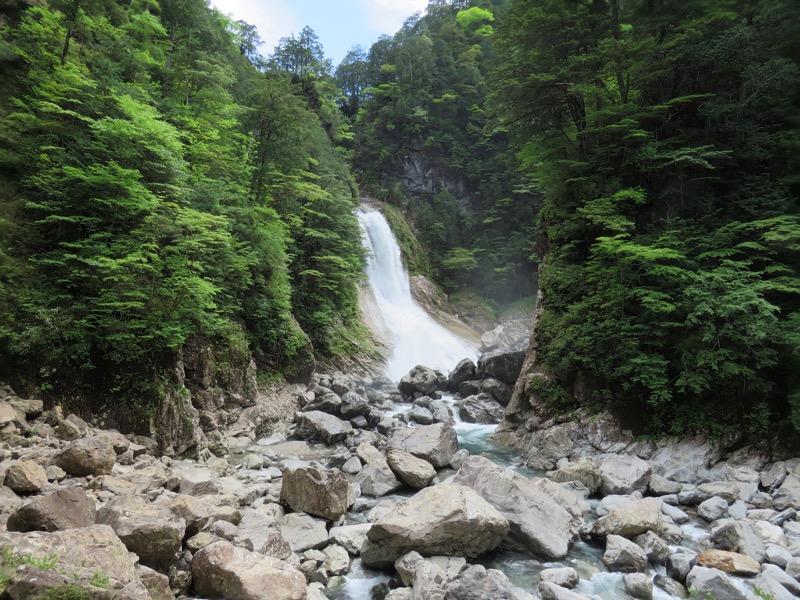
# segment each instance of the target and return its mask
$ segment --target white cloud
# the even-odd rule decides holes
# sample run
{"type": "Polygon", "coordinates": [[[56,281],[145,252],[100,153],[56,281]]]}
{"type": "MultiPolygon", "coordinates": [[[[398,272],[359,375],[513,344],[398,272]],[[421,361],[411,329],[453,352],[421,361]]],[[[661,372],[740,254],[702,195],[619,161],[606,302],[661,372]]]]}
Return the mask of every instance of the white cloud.
{"type": "Polygon", "coordinates": [[[225,14],[231,14],[237,20],[243,20],[257,27],[260,36],[264,44],[261,48],[262,54],[267,55],[272,53],[280,38],[299,33],[303,25],[292,9],[290,1],[284,0],[262,0],[258,2],[251,0],[212,0],[212,4],[225,14]]]}
{"type": "Polygon", "coordinates": [[[394,34],[402,25],[404,21],[418,11],[422,11],[428,6],[428,0],[362,0],[370,25],[374,28],[377,33],[394,34]]]}

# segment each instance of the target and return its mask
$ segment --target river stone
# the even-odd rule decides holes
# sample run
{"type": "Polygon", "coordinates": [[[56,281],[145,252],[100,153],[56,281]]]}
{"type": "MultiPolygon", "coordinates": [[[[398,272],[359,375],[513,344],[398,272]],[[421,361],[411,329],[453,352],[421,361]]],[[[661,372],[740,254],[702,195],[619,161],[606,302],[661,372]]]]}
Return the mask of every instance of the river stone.
{"type": "Polygon", "coordinates": [[[332,415],[319,411],[311,411],[299,414],[295,430],[295,434],[300,438],[311,441],[318,440],[330,445],[343,440],[353,433],[353,427],[348,423],[332,415]]]}
{"type": "Polygon", "coordinates": [[[689,573],[687,577],[687,586],[690,592],[696,593],[701,598],[705,598],[708,593],[714,598],[729,600],[747,600],[747,596],[735,585],[728,575],[718,570],[695,565],[689,573]]]}
{"type": "Polygon", "coordinates": [[[351,563],[349,554],[347,550],[341,546],[336,544],[331,544],[322,551],[326,559],[324,565],[326,570],[329,575],[343,575],[349,572],[351,563]]]}
{"type": "Polygon", "coordinates": [[[721,549],[746,554],[760,563],[766,562],[766,550],[761,539],[755,532],[751,523],[747,521],[729,521],[718,526],[712,529],[710,537],[711,541],[721,549]]]}
{"type": "Polygon", "coordinates": [[[47,476],[44,468],[34,461],[29,460],[13,461],[7,468],[5,476],[4,485],[16,492],[39,492],[48,482],[47,476]]]}
{"type": "Polygon", "coordinates": [[[548,559],[559,559],[566,556],[571,538],[570,527],[572,516],[549,495],[545,493],[530,480],[481,456],[472,456],[465,460],[452,482],[471,488],[498,510],[509,522],[510,530],[503,543],[504,547],[511,550],[529,552],[548,559]]]}
{"type": "Polygon", "coordinates": [[[535,431],[532,436],[526,452],[526,464],[533,469],[544,470],[554,469],[558,461],[565,456],[569,455],[573,449],[573,442],[570,436],[571,425],[563,424],[535,431]]]}
{"type": "Polygon", "coordinates": [[[671,554],[667,561],[666,568],[666,573],[670,578],[679,582],[682,584],[686,582],[686,578],[691,570],[697,563],[697,555],[691,552],[679,550],[678,552],[671,554]]]}
{"type": "Polygon", "coordinates": [[[106,440],[96,437],[86,437],[72,442],[66,449],[56,456],[56,464],[69,474],[80,477],[89,476],[110,475],[116,460],[116,454],[111,444],[106,440]]]}
{"type": "Polygon", "coordinates": [[[758,598],[767,598],[770,600],[793,600],[799,597],[790,591],[776,580],[773,576],[775,574],[768,572],[763,572],[752,581],[754,588],[758,588],[761,593],[758,598]]]}
{"type": "Polygon", "coordinates": [[[664,591],[671,596],[682,599],[686,599],[690,596],[684,585],[669,577],[658,574],[653,579],[654,585],[664,591]]]}
{"type": "Polygon", "coordinates": [[[533,596],[512,584],[506,575],[497,569],[487,569],[481,565],[472,565],[447,586],[446,600],[485,600],[490,598],[494,600],[533,600],[533,596]]]}
{"type": "Polygon", "coordinates": [[[491,395],[504,409],[508,404],[513,394],[513,386],[504,383],[494,378],[487,378],[489,379],[482,380],[479,385],[479,392],[491,395]]]}
{"type": "Polygon", "coordinates": [[[362,523],[364,524],[348,525],[331,528],[329,534],[329,541],[334,542],[347,550],[349,554],[355,556],[359,555],[362,547],[367,538],[367,534],[372,525],[371,523],[362,523]]]}
{"type": "Polygon", "coordinates": [[[785,569],[787,565],[792,558],[792,554],[785,548],[776,544],[766,544],[767,561],[772,564],[785,569]]]}
{"type": "Polygon", "coordinates": [[[289,513],[279,520],[281,535],[288,541],[291,547],[294,552],[301,552],[310,549],[318,549],[327,545],[329,537],[325,521],[320,519],[316,519],[308,515],[300,513],[289,513]]]}
{"type": "Polygon", "coordinates": [[[633,597],[642,600],[651,600],[653,597],[653,583],[649,576],[643,573],[629,573],[623,576],[624,585],[627,592],[633,597]]]}
{"type": "MultiPolygon", "coordinates": [[[[241,541],[246,542],[253,551],[279,559],[287,559],[292,553],[292,547],[282,534],[277,521],[271,516],[260,510],[254,509],[246,509],[242,514],[242,518],[235,530],[236,538],[241,541]]],[[[221,532],[216,534],[225,539],[229,538],[225,535],[220,535],[221,532]]],[[[217,533],[213,525],[210,532],[217,533]]],[[[224,523],[222,520],[216,523],[224,523]]],[[[223,524],[220,528],[226,528],[223,524]]]]}
{"type": "Polygon", "coordinates": [[[454,555],[472,558],[497,547],[508,533],[509,524],[501,514],[470,488],[454,484],[443,484],[437,486],[425,488],[407,500],[398,504],[392,512],[379,519],[368,532],[368,541],[362,550],[362,559],[367,566],[387,567],[405,553],[414,550],[426,555],[454,555]]]}
{"type": "Polygon", "coordinates": [[[453,455],[459,447],[456,433],[452,426],[443,422],[417,428],[411,427],[398,429],[392,435],[388,443],[389,447],[404,451],[428,462],[436,468],[440,468],[448,465],[453,455]]]}
{"type": "Polygon", "coordinates": [[[6,486],[0,486],[0,515],[12,513],[20,508],[24,502],[19,496],[6,486]]]}
{"type": "Polygon", "coordinates": [[[435,421],[433,414],[429,409],[422,406],[415,406],[407,413],[408,421],[423,425],[428,425],[434,423],[435,421]]]}
{"type": "Polygon", "coordinates": [[[701,503],[713,497],[720,497],[724,499],[730,504],[740,498],[740,486],[733,482],[723,481],[713,481],[699,484],[695,490],[694,499],[695,503],[701,503]]]}
{"type": "Polygon", "coordinates": [[[162,497],[157,500],[158,504],[167,508],[178,517],[183,519],[186,523],[187,536],[193,536],[212,522],[219,520],[224,520],[235,524],[239,523],[242,517],[241,512],[236,508],[223,504],[222,499],[218,496],[207,495],[203,496],[190,496],[183,494],[177,494],[171,497],[162,497]]]}
{"type": "Polygon", "coordinates": [[[472,360],[467,357],[459,362],[453,370],[449,373],[447,382],[446,389],[450,391],[457,392],[461,383],[476,379],[476,366],[472,360]]]}
{"type": "Polygon", "coordinates": [[[416,489],[421,489],[428,486],[437,473],[430,463],[422,459],[417,458],[411,454],[391,447],[387,452],[386,459],[389,466],[400,481],[407,485],[416,489]]]}
{"type": "Polygon", "coordinates": [[[342,418],[347,419],[352,419],[361,416],[366,417],[370,415],[371,408],[368,400],[359,394],[353,391],[349,391],[342,395],[341,414],[342,418]]]}
{"type": "Polygon", "coordinates": [[[592,600],[590,597],[567,589],[547,581],[541,581],[538,585],[538,590],[542,600],[592,600]]]}
{"type": "Polygon", "coordinates": [[[783,570],[775,565],[767,564],[762,567],[761,574],[773,579],[796,597],[800,597],[800,581],[788,574],[783,570]]]}
{"type": "Polygon", "coordinates": [[[540,581],[548,582],[568,589],[572,589],[578,584],[579,576],[576,570],[571,567],[564,567],[560,568],[549,568],[545,569],[540,572],[540,581]]]}
{"type": "Polygon", "coordinates": [[[752,558],[746,555],[728,551],[715,549],[708,549],[697,556],[697,564],[702,567],[714,568],[730,574],[742,576],[756,576],[760,571],[760,565],[752,558]]]}
{"type": "Polygon", "coordinates": [[[302,410],[304,412],[320,411],[328,414],[337,416],[341,414],[342,406],[343,402],[341,397],[331,391],[317,396],[313,400],[304,406],[302,410]]]}
{"type": "Polygon", "coordinates": [[[718,496],[714,496],[700,503],[697,509],[699,516],[709,522],[715,521],[726,515],[728,511],[728,501],[718,496]]]}
{"type": "Polygon", "coordinates": [[[167,509],[150,504],[141,498],[133,496],[115,499],[98,511],[97,516],[98,523],[110,526],[130,551],[137,554],[143,564],[159,571],[165,570],[182,546],[182,542],[186,531],[186,522],[167,509]]]}
{"type": "Polygon", "coordinates": [[[175,600],[175,596],[170,588],[169,579],[166,575],[157,572],[145,566],[141,566],[138,571],[140,580],[149,593],[152,600],[175,600]]]}
{"type": "Polygon", "coordinates": [[[600,492],[603,497],[612,494],[629,494],[635,491],[645,492],[649,483],[652,470],[649,464],[636,456],[628,455],[612,455],[603,460],[599,467],[601,474],[601,481],[600,492]]]}
{"type": "Polygon", "coordinates": [[[398,388],[401,394],[406,397],[412,397],[416,393],[428,396],[439,390],[443,389],[446,384],[446,380],[442,374],[428,367],[421,365],[417,365],[404,375],[398,385],[398,388]]]}
{"type": "Polygon", "coordinates": [[[504,415],[504,408],[488,394],[480,393],[482,394],[470,396],[458,402],[458,408],[459,414],[463,422],[483,424],[496,424],[500,422],[504,415]]]}
{"type": "Polygon", "coordinates": [[[671,551],[667,542],[650,530],[645,533],[635,537],[633,541],[643,549],[647,555],[648,561],[654,565],[662,565],[666,563],[670,555],[671,551]]]}
{"type": "Polygon", "coordinates": [[[778,489],[773,494],[773,504],[774,508],[780,511],[789,508],[800,510],[800,478],[793,473],[786,476],[778,489]]]}
{"type": "Polygon", "coordinates": [[[546,475],[548,479],[560,483],[571,481],[580,481],[589,491],[590,495],[594,495],[600,487],[601,481],[601,473],[591,458],[579,458],[577,461],[568,463],[553,471],[548,471],[546,475]]]}
{"type": "Polygon", "coordinates": [[[515,384],[520,374],[525,357],[525,351],[494,351],[483,354],[480,358],[477,366],[479,373],[483,373],[484,377],[492,377],[499,380],[504,383],[511,385],[515,384]]]}
{"type": "Polygon", "coordinates": [[[307,589],[306,580],[297,569],[280,560],[236,547],[226,541],[219,541],[202,549],[194,556],[191,567],[195,591],[199,596],[222,597],[228,600],[305,600],[307,589]]]}
{"type": "Polygon", "coordinates": [[[765,466],[759,474],[760,483],[763,488],[769,492],[771,492],[781,485],[788,473],[785,461],[780,461],[769,465],[765,466]]]}
{"type": "Polygon", "coordinates": [[[593,533],[600,536],[612,534],[627,537],[633,537],[647,532],[660,530],[662,523],[661,500],[656,498],[649,498],[641,500],[633,501],[622,504],[612,509],[607,515],[602,517],[595,522],[593,528],[593,533]]]}
{"type": "Polygon", "coordinates": [[[344,473],[338,469],[320,469],[312,467],[299,467],[284,470],[280,495],[281,502],[291,507],[293,511],[303,512],[335,521],[346,512],[349,505],[348,501],[349,483],[344,473]]]}
{"type": "Polygon", "coordinates": [[[648,484],[648,488],[651,495],[660,496],[675,494],[680,492],[682,488],[682,484],[675,481],[669,480],[662,476],[655,473],[653,473],[648,484]]]}
{"type": "Polygon", "coordinates": [[[94,500],[90,499],[82,488],[75,487],[57,490],[54,494],[47,496],[38,496],[9,516],[7,524],[8,531],[24,532],[37,530],[44,531],[54,531],[94,525],[96,521],[96,512],[94,500]]]}
{"type": "Polygon", "coordinates": [[[175,489],[180,493],[191,496],[214,495],[220,493],[221,487],[219,474],[211,468],[190,463],[184,463],[174,462],[170,474],[170,478],[172,485],[177,484],[175,489]]]}
{"type": "Polygon", "coordinates": [[[610,571],[629,573],[634,572],[644,572],[647,568],[648,561],[645,552],[637,545],[633,542],[623,537],[611,534],[606,537],[606,549],[602,558],[603,562],[610,571]]]}
{"type": "Polygon", "coordinates": [[[135,565],[135,558],[110,527],[103,525],[91,525],[91,526],[51,532],[0,533],[0,548],[13,548],[19,555],[41,558],[57,556],[56,570],[72,579],[90,580],[97,570],[123,586],[138,580],[135,565]]]}
{"type": "Polygon", "coordinates": [[[397,478],[384,457],[379,451],[375,450],[375,454],[371,456],[362,469],[356,476],[355,480],[360,486],[362,494],[376,497],[385,495],[397,490],[403,485],[397,478]]]}

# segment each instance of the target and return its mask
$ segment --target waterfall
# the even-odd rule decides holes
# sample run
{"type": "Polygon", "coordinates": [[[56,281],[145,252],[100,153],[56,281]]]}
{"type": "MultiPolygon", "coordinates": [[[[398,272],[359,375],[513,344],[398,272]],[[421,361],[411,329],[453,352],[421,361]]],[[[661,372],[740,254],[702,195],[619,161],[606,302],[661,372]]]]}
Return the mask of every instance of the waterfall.
{"type": "Polygon", "coordinates": [[[402,262],[400,249],[383,215],[378,211],[362,211],[357,212],[362,231],[362,240],[368,252],[366,272],[380,312],[391,337],[392,350],[387,363],[386,374],[392,381],[399,381],[410,369],[419,364],[440,370],[446,374],[463,358],[477,359],[476,348],[438,323],[415,302],[411,294],[408,274],[402,262]]]}

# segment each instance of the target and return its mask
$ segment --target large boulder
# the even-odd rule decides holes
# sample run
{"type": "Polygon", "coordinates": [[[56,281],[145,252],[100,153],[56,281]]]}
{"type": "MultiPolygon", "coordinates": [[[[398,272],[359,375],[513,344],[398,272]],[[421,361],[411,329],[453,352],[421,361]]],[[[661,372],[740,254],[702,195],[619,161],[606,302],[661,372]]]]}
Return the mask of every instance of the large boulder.
{"type": "MultiPolygon", "coordinates": [[[[235,530],[235,537],[241,542],[246,542],[253,551],[279,559],[287,559],[292,553],[292,548],[289,541],[285,539],[276,520],[271,516],[257,509],[245,509],[242,514],[242,518],[235,530]]],[[[213,527],[224,524],[224,522],[216,522],[213,527]]]]}
{"type": "Polygon", "coordinates": [[[409,453],[428,462],[435,467],[440,468],[448,465],[458,447],[457,434],[451,425],[443,423],[437,423],[417,428],[408,427],[396,430],[389,440],[389,447],[398,449],[409,453]]]}
{"type": "Polygon", "coordinates": [[[357,448],[358,456],[365,462],[364,466],[355,478],[361,489],[362,494],[370,496],[381,496],[399,489],[402,485],[393,472],[383,454],[369,443],[363,442],[357,448]]]}
{"type": "Polygon", "coordinates": [[[40,491],[48,482],[45,469],[35,462],[29,460],[13,461],[6,469],[4,485],[16,492],[21,492],[23,493],[40,491]]]}
{"type": "Polygon", "coordinates": [[[539,593],[542,600],[593,600],[590,597],[570,590],[548,581],[541,581],[538,586],[539,593]]]}
{"type": "Polygon", "coordinates": [[[26,532],[38,530],[43,531],[54,531],[94,525],[96,521],[96,512],[94,500],[90,499],[81,487],[60,489],[50,496],[38,496],[9,516],[6,528],[10,531],[26,532]]]}
{"type": "Polygon", "coordinates": [[[447,382],[446,389],[450,391],[457,392],[461,383],[476,379],[476,366],[472,360],[467,357],[459,362],[453,370],[449,373],[447,382]]]}
{"type": "Polygon", "coordinates": [[[286,504],[295,511],[304,512],[334,521],[346,512],[349,505],[348,498],[350,485],[343,472],[338,469],[320,469],[312,467],[299,467],[284,469],[280,497],[281,502],[286,504]]]}
{"type": "Polygon", "coordinates": [[[177,517],[168,509],[150,504],[141,498],[133,496],[115,499],[97,512],[97,522],[110,526],[130,551],[136,553],[143,564],[157,570],[166,570],[170,563],[181,549],[186,527],[185,521],[177,517]]]}
{"type": "Polygon", "coordinates": [[[502,545],[508,549],[533,553],[546,559],[559,559],[566,556],[571,538],[570,526],[573,517],[570,513],[528,479],[483,457],[471,456],[466,459],[453,479],[453,483],[469,487],[500,512],[509,522],[510,530],[502,545]]]}
{"type": "Polygon", "coordinates": [[[748,521],[737,521],[730,520],[723,522],[712,529],[710,539],[719,549],[746,554],[760,563],[766,562],[766,549],[761,538],[753,528],[753,524],[748,521]]]}
{"type": "Polygon", "coordinates": [[[508,521],[493,507],[469,487],[453,484],[443,484],[424,489],[398,505],[390,512],[379,519],[368,532],[368,541],[362,550],[362,559],[367,566],[389,567],[401,556],[413,550],[425,555],[454,555],[472,558],[497,547],[509,531],[508,521]]]}
{"type": "Polygon", "coordinates": [[[93,436],[79,439],[72,442],[66,449],[56,456],[56,464],[69,474],[81,477],[90,475],[95,476],[111,474],[117,456],[111,443],[105,439],[93,436]]]}
{"type": "Polygon", "coordinates": [[[610,571],[622,572],[629,573],[646,571],[648,562],[647,557],[643,549],[631,541],[623,537],[612,534],[606,537],[606,549],[602,558],[603,562],[610,571]]]}
{"type": "Polygon", "coordinates": [[[488,394],[479,394],[465,398],[458,402],[459,415],[464,422],[484,424],[498,424],[502,419],[505,412],[504,408],[488,394]]]}
{"type": "Polygon", "coordinates": [[[329,541],[337,544],[345,548],[349,554],[355,556],[359,554],[363,545],[367,538],[367,533],[372,526],[371,522],[362,524],[348,525],[337,527],[332,527],[329,532],[329,541]]]}
{"type": "Polygon", "coordinates": [[[483,354],[478,361],[478,371],[486,377],[492,377],[510,385],[515,383],[520,374],[525,357],[525,351],[494,351],[483,354]]]}
{"type": "Polygon", "coordinates": [[[236,525],[241,519],[242,515],[238,508],[224,504],[224,497],[212,495],[192,496],[181,494],[177,494],[173,496],[162,496],[157,499],[158,505],[168,509],[176,516],[184,520],[186,524],[187,536],[193,536],[212,522],[219,520],[228,521],[236,525]]]}
{"type": "Polygon", "coordinates": [[[697,564],[702,567],[713,568],[731,574],[743,576],[756,576],[760,571],[760,567],[759,563],[749,556],[743,554],[716,549],[708,549],[697,556],[697,564]]]}
{"type": "Polygon", "coordinates": [[[783,510],[788,508],[792,508],[796,510],[800,510],[800,477],[793,473],[786,476],[777,491],[773,494],[774,506],[777,510],[783,510]]]}
{"type": "Polygon", "coordinates": [[[599,466],[601,473],[601,481],[600,492],[602,496],[614,494],[629,494],[635,491],[646,492],[652,470],[648,463],[633,455],[609,455],[599,466]]]}
{"type": "Polygon", "coordinates": [[[662,500],[654,498],[648,498],[623,503],[615,507],[606,515],[598,519],[593,526],[593,534],[600,536],[612,534],[630,538],[647,532],[660,530],[663,518],[661,508],[662,500]]]}
{"type": "Polygon", "coordinates": [[[195,464],[194,463],[174,462],[170,474],[170,479],[171,485],[175,487],[179,493],[191,496],[213,495],[218,494],[221,490],[220,476],[217,472],[209,467],[195,464]]]}
{"type": "Polygon", "coordinates": [[[436,472],[430,463],[411,454],[391,447],[387,452],[386,459],[389,466],[400,481],[409,486],[417,489],[421,489],[427,487],[435,476],[436,472]]]}
{"type": "Polygon", "coordinates": [[[581,458],[576,461],[567,463],[555,470],[546,472],[547,478],[558,483],[563,483],[571,481],[579,481],[588,489],[590,494],[595,494],[600,487],[601,481],[601,473],[591,458],[581,458]]]}
{"type": "Polygon", "coordinates": [[[736,585],[730,577],[721,571],[715,569],[698,566],[694,566],[689,573],[686,580],[688,589],[700,598],[705,598],[709,596],[713,598],[729,600],[746,600],[747,596],[736,585]]]}
{"type": "Polygon", "coordinates": [[[404,375],[398,385],[398,389],[403,396],[411,397],[418,393],[425,396],[429,396],[435,392],[444,389],[447,381],[443,374],[433,369],[422,365],[417,365],[404,375]]]}
{"type": "Polygon", "coordinates": [[[287,540],[294,552],[301,552],[311,549],[318,549],[327,545],[329,536],[325,521],[321,519],[316,519],[308,515],[301,513],[291,513],[282,517],[279,522],[281,535],[287,540]]]}
{"type": "Polygon", "coordinates": [[[481,565],[471,565],[446,587],[446,600],[533,600],[534,596],[513,585],[504,573],[495,569],[487,569],[481,565]]]}
{"type": "Polygon", "coordinates": [[[280,560],[236,547],[226,541],[219,541],[202,548],[192,559],[192,574],[196,593],[201,596],[223,598],[227,600],[306,600],[307,586],[305,578],[297,569],[280,560]]]}
{"type": "Polygon", "coordinates": [[[321,441],[328,445],[344,440],[348,435],[352,434],[353,430],[352,426],[347,422],[327,413],[319,411],[311,411],[299,414],[295,430],[295,434],[302,439],[313,441],[321,441]]]}

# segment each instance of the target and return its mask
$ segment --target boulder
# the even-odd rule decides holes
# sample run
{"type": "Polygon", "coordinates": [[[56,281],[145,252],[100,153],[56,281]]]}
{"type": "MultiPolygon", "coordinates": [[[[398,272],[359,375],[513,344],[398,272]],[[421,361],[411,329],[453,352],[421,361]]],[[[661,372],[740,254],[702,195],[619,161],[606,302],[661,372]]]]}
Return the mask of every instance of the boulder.
{"type": "Polygon", "coordinates": [[[728,521],[712,529],[710,539],[719,549],[746,554],[760,563],[766,562],[766,550],[762,540],[753,529],[752,523],[745,521],[728,521]]]}
{"type": "Polygon", "coordinates": [[[716,569],[730,574],[742,576],[756,576],[760,571],[760,565],[752,558],[746,555],[717,549],[708,549],[697,556],[697,564],[702,567],[706,567],[716,569]]]}
{"type": "Polygon", "coordinates": [[[186,522],[167,509],[150,504],[141,498],[133,496],[115,499],[98,511],[97,516],[98,523],[110,526],[130,551],[136,553],[143,564],[163,572],[181,549],[186,527],[186,522]]]}
{"type": "Polygon", "coordinates": [[[489,395],[490,394],[482,394],[470,396],[458,402],[459,415],[464,422],[484,424],[496,424],[500,422],[504,415],[504,408],[489,395]]]}
{"type": "Polygon", "coordinates": [[[329,540],[345,548],[349,554],[355,556],[359,555],[362,547],[367,538],[367,534],[372,525],[371,523],[362,523],[364,524],[348,525],[331,528],[329,534],[329,540]]]}
{"type": "Polygon", "coordinates": [[[23,493],[40,491],[48,482],[47,476],[44,468],[34,461],[28,460],[22,460],[20,461],[14,461],[8,466],[6,471],[4,485],[14,491],[23,493]]]}
{"type": "Polygon", "coordinates": [[[554,482],[561,483],[572,481],[580,481],[589,491],[590,495],[595,494],[600,487],[601,481],[601,473],[591,458],[581,458],[574,462],[569,462],[555,470],[547,472],[546,477],[554,482]]]}
{"type": "Polygon", "coordinates": [[[170,587],[169,578],[165,575],[157,572],[147,567],[142,566],[139,570],[139,576],[140,580],[149,593],[152,600],[175,600],[175,597],[170,587]]]}
{"type": "Polygon", "coordinates": [[[194,556],[191,567],[195,591],[201,596],[212,597],[222,597],[228,600],[306,600],[307,586],[304,576],[295,568],[280,560],[236,547],[226,541],[219,541],[205,547],[194,556]]]}
{"type": "Polygon", "coordinates": [[[566,556],[571,538],[570,526],[573,516],[552,498],[528,479],[483,457],[471,456],[465,460],[452,482],[469,487],[500,512],[508,522],[511,529],[503,542],[504,547],[512,550],[530,552],[547,559],[559,559],[566,556]]]}
{"type": "Polygon", "coordinates": [[[715,521],[726,515],[728,511],[728,501],[718,496],[714,496],[702,502],[701,502],[697,509],[699,516],[709,522],[715,521]]]}
{"type": "Polygon", "coordinates": [[[593,600],[590,597],[570,590],[547,581],[541,581],[538,585],[538,590],[542,600],[593,600]]]}
{"type": "Polygon", "coordinates": [[[110,475],[116,460],[116,454],[111,443],[102,438],[90,436],[73,441],[66,449],[56,456],[56,464],[69,474],[80,477],[89,476],[110,475]]]}
{"type": "Polygon", "coordinates": [[[405,484],[416,489],[421,489],[427,487],[435,476],[436,472],[430,463],[411,454],[391,447],[387,452],[386,457],[387,463],[399,480],[405,484]]]}
{"type": "Polygon", "coordinates": [[[693,553],[685,551],[679,551],[670,555],[667,561],[666,570],[668,577],[681,583],[685,583],[688,575],[692,568],[696,566],[697,562],[697,555],[693,553]]]}
{"type": "Polygon", "coordinates": [[[351,562],[349,554],[345,548],[336,544],[333,544],[326,547],[323,551],[325,558],[324,564],[326,572],[330,575],[343,575],[349,572],[351,562]]]}
{"type": "Polygon", "coordinates": [[[669,480],[662,476],[654,473],[651,476],[648,486],[650,494],[656,496],[661,496],[680,493],[683,484],[675,481],[669,480]]]}
{"type": "Polygon", "coordinates": [[[342,402],[340,411],[343,419],[351,419],[361,416],[365,417],[370,416],[371,408],[368,400],[359,394],[353,391],[347,391],[341,398],[342,402]]]}
{"type": "Polygon", "coordinates": [[[606,549],[602,558],[603,562],[610,571],[629,573],[646,571],[648,562],[645,552],[637,545],[633,542],[623,537],[611,534],[606,537],[606,549]]]}
{"type": "Polygon", "coordinates": [[[794,577],[790,575],[780,568],[774,565],[768,564],[763,566],[761,571],[762,575],[767,576],[783,587],[796,597],[800,597],[800,582],[794,577]]]}
{"type": "Polygon", "coordinates": [[[503,407],[507,407],[513,393],[513,386],[504,383],[494,378],[489,378],[481,381],[479,385],[479,391],[490,395],[503,407]]]}
{"type": "Polygon", "coordinates": [[[648,463],[635,456],[629,455],[612,455],[603,460],[599,467],[601,474],[601,481],[600,492],[602,496],[613,494],[629,494],[635,491],[646,492],[652,472],[651,468],[648,463]]]}
{"type": "Polygon", "coordinates": [[[651,531],[649,531],[641,535],[635,537],[633,541],[643,549],[647,555],[648,561],[654,565],[662,565],[666,564],[671,552],[670,548],[667,542],[651,531]]]}
{"type": "Polygon", "coordinates": [[[221,489],[220,476],[216,471],[208,467],[198,465],[191,463],[180,463],[176,462],[172,464],[170,475],[171,488],[173,486],[181,494],[192,496],[214,495],[220,493],[221,489]]]}
{"type": "Polygon", "coordinates": [[[63,488],[48,496],[38,496],[9,516],[6,528],[10,531],[25,532],[38,530],[43,531],[54,531],[94,525],[96,521],[96,513],[94,500],[90,499],[82,488],[63,488]]]}
{"type": "Polygon", "coordinates": [[[301,552],[310,549],[316,549],[324,547],[328,542],[329,535],[326,526],[326,522],[320,519],[316,519],[308,515],[301,513],[292,513],[284,516],[279,521],[281,534],[288,542],[294,552],[301,552]]]}
{"type": "Polygon", "coordinates": [[[448,424],[440,423],[416,428],[409,427],[396,430],[392,435],[388,443],[389,447],[404,451],[428,462],[436,468],[447,466],[458,447],[456,431],[448,424]]]}
{"type": "Polygon", "coordinates": [[[459,362],[453,370],[449,373],[447,382],[446,389],[450,391],[457,392],[461,383],[467,381],[476,379],[476,366],[472,360],[467,357],[459,362]]]}
{"type": "Polygon", "coordinates": [[[365,495],[377,497],[385,495],[397,490],[403,485],[397,478],[384,457],[379,451],[375,450],[361,470],[355,477],[356,482],[360,485],[361,493],[365,495]]]}
{"type": "Polygon", "coordinates": [[[576,570],[571,567],[564,567],[562,568],[547,568],[540,572],[540,581],[548,582],[568,589],[572,589],[578,584],[579,576],[576,570]]]}
{"type": "Polygon", "coordinates": [[[422,406],[415,406],[407,413],[408,421],[424,425],[428,425],[435,422],[434,416],[430,410],[422,406]]]}
{"type": "Polygon", "coordinates": [[[487,569],[481,565],[473,565],[468,568],[446,587],[446,599],[451,600],[533,600],[533,596],[512,584],[506,575],[497,569],[487,569]]]}
{"type": "Polygon", "coordinates": [[[698,485],[694,494],[694,502],[701,503],[713,497],[719,497],[725,500],[730,504],[740,498],[740,487],[736,482],[720,481],[712,481],[698,485]]]}
{"type": "Polygon", "coordinates": [[[343,472],[338,469],[320,469],[312,467],[299,467],[284,470],[280,495],[281,502],[291,507],[293,511],[303,512],[335,521],[346,512],[348,507],[349,482],[343,472]]]}
{"type": "Polygon", "coordinates": [[[159,497],[158,504],[168,509],[174,514],[186,522],[187,536],[193,536],[209,524],[217,520],[225,520],[237,524],[241,518],[241,513],[238,509],[224,504],[219,496],[206,495],[196,497],[183,494],[178,494],[171,497],[159,497]]]}
{"type": "Polygon", "coordinates": [[[773,504],[776,509],[780,511],[789,508],[800,510],[800,477],[793,473],[786,476],[778,489],[773,494],[773,504]]]}
{"type": "Polygon", "coordinates": [[[629,573],[623,576],[624,585],[627,592],[634,598],[641,600],[651,600],[653,597],[653,582],[650,577],[642,573],[629,573]]]}
{"type": "Polygon", "coordinates": [[[353,427],[348,423],[332,415],[319,411],[309,411],[311,412],[300,413],[298,419],[295,430],[295,434],[302,439],[313,441],[321,441],[328,445],[344,440],[349,435],[353,433],[353,427]]]}
{"type": "Polygon", "coordinates": [[[682,599],[686,599],[690,597],[684,585],[669,577],[657,574],[653,579],[655,586],[666,592],[670,596],[682,599]]]}
{"type": "Polygon", "coordinates": [[[718,570],[695,565],[689,573],[687,577],[687,586],[690,592],[695,593],[701,598],[705,598],[708,594],[713,598],[729,600],[747,600],[747,596],[738,588],[728,575],[718,570]]]}
{"type": "Polygon", "coordinates": [[[397,558],[412,550],[428,555],[454,555],[472,558],[497,547],[509,531],[509,524],[501,514],[470,488],[454,484],[444,484],[424,489],[398,505],[374,524],[367,534],[368,541],[362,550],[362,559],[367,566],[391,566],[397,558]]]}
{"type": "Polygon", "coordinates": [[[446,384],[446,379],[441,373],[423,365],[417,365],[404,375],[398,385],[398,388],[401,394],[406,397],[412,397],[417,393],[428,396],[439,390],[443,390],[446,384]]]}
{"type": "Polygon", "coordinates": [[[494,351],[483,354],[480,358],[477,365],[478,371],[486,377],[493,377],[507,384],[511,385],[515,384],[520,374],[525,357],[525,351],[494,351]]]}
{"type": "Polygon", "coordinates": [[[592,532],[600,536],[612,534],[630,538],[647,532],[660,530],[663,518],[661,510],[662,500],[655,498],[648,498],[629,502],[616,506],[606,515],[595,521],[592,532]]]}
{"type": "MultiPolygon", "coordinates": [[[[260,510],[248,509],[243,512],[238,528],[234,526],[236,539],[247,544],[250,549],[261,554],[275,558],[286,559],[292,554],[292,547],[282,534],[276,520],[271,516],[260,510]]],[[[225,540],[229,538],[222,529],[212,526],[209,530],[225,540]]],[[[222,521],[217,521],[214,525],[225,523],[222,521]]]]}

